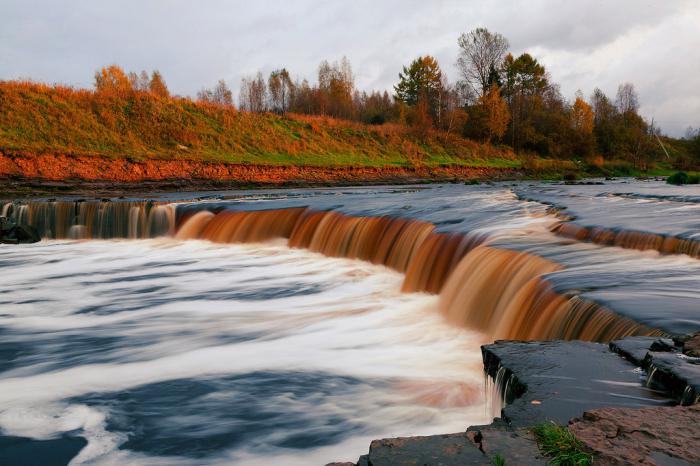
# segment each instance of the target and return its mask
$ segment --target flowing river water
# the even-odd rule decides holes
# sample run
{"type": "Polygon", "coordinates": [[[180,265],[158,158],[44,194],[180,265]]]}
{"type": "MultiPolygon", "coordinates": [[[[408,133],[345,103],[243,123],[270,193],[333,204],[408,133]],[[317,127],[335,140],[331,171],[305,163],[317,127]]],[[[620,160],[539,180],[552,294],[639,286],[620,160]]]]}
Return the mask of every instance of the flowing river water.
{"type": "Polygon", "coordinates": [[[169,194],[150,199],[6,201],[0,214],[36,227],[45,239],[31,245],[0,245],[0,449],[38,464],[323,464],[335,460],[355,461],[375,438],[455,432],[490,421],[498,407],[485,391],[480,346],[497,338],[610,340],[629,335],[675,335],[700,330],[700,266],[697,249],[700,190],[694,187],[672,188],[658,182],[625,181],[573,186],[530,183],[471,186],[453,185],[169,194]]]}

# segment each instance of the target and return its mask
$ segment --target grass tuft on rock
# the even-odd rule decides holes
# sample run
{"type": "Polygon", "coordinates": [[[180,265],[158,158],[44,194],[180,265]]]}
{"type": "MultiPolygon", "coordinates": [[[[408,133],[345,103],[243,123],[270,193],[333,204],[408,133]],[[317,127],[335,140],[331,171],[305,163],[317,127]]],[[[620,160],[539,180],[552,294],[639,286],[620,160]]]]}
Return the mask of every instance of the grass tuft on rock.
{"type": "Polygon", "coordinates": [[[549,458],[549,464],[552,466],[588,466],[593,464],[593,456],[585,452],[581,443],[567,428],[551,423],[544,423],[533,428],[533,432],[537,441],[541,452],[549,458]]]}

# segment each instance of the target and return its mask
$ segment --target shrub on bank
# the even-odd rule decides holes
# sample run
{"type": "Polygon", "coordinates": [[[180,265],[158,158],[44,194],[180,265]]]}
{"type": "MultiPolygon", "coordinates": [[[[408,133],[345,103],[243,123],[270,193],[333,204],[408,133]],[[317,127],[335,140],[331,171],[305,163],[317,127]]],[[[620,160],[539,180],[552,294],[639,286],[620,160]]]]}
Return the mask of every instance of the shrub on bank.
{"type": "Polygon", "coordinates": [[[683,171],[679,171],[672,175],[667,178],[666,183],[676,185],[695,184],[700,184],[700,175],[690,175],[683,171]]]}

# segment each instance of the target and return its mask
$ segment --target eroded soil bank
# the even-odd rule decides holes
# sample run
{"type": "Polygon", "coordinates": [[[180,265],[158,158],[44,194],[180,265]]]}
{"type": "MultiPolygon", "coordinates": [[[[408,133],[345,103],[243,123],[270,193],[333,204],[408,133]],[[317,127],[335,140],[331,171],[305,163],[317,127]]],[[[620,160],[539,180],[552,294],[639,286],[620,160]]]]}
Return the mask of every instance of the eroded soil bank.
{"type": "Polygon", "coordinates": [[[519,176],[519,171],[511,168],[459,166],[380,166],[376,167],[348,166],[339,167],[251,165],[181,159],[167,159],[131,160],[127,158],[116,158],[77,156],[54,154],[33,155],[4,153],[0,151],[0,180],[4,192],[24,194],[28,192],[75,191],[86,190],[112,193],[133,188],[133,184],[138,183],[139,189],[168,190],[188,188],[207,189],[242,187],[311,186],[392,183],[407,183],[478,179],[511,179],[519,176]]]}

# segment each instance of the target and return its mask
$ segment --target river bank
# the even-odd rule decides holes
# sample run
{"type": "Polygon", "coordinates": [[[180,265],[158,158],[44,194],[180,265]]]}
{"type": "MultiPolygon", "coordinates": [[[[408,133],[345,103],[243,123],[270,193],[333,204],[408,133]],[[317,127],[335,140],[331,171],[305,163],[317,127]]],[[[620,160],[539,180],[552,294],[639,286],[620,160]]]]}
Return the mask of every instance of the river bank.
{"type": "Polygon", "coordinates": [[[8,197],[61,193],[118,195],[132,193],[135,189],[147,192],[245,189],[254,188],[331,186],[386,184],[409,184],[438,182],[518,179],[525,176],[524,170],[508,167],[455,165],[419,166],[347,166],[329,167],[313,166],[237,164],[196,160],[151,159],[147,160],[48,154],[36,156],[0,153],[0,186],[8,197]]]}

